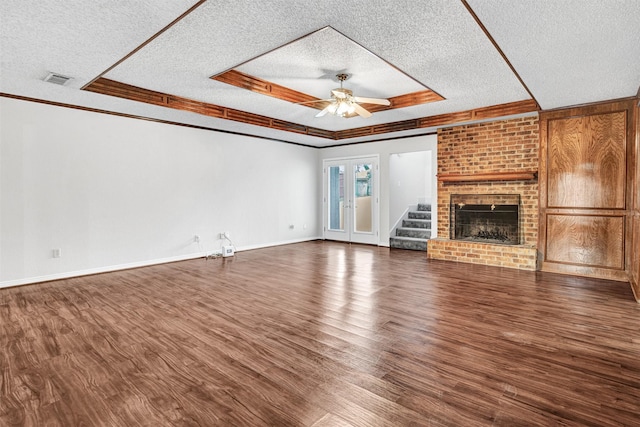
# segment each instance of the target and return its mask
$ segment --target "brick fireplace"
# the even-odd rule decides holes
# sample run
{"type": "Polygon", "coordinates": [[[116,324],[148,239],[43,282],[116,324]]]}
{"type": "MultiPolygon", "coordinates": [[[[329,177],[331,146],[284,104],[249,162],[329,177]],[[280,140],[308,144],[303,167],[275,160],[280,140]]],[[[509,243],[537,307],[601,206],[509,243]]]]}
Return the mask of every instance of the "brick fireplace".
{"type": "Polygon", "coordinates": [[[519,222],[520,198],[518,194],[452,194],[450,200],[450,239],[492,244],[520,245],[520,226],[519,222]]]}
{"type": "Polygon", "coordinates": [[[535,270],[538,232],[538,184],[537,180],[539,136],[538,120],[536,116],[439,129],[438,135],[438,223],[437,238],[429,241],[427,254],[429,258],[535,270]],[[505,224],[509,216],[512,222],[515,214],[516,227],[505,224]]]}

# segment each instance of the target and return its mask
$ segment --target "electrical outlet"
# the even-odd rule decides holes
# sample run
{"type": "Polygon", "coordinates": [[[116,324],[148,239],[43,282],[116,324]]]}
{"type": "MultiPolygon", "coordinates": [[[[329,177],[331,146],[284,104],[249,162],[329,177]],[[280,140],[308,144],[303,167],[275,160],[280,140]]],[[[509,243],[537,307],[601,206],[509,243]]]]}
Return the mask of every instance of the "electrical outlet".
{"type": "Polygon", "coordinates": [[[220,239],[230,239],[230,232],[228,231],[222,231],[224,232],[220,232],[220,239]]]}
{"type": "Polygon", "coordinates": [[[196,234],[195,236],[194,234],[194,241],[195,243],[199,243],[200,241],[200,236],[196,234]]]}
{"type": "Polygon", "coordinates": [[[61,256],[61,249],[53,249],[52,252],[52,257],[55,258],[60,258],[61,256]]]}
{"type": "Polygon", "coordinates": [[[294,224],[290,224],[289,227],[289,229],[294,229],[295,228],[294,224]]]}

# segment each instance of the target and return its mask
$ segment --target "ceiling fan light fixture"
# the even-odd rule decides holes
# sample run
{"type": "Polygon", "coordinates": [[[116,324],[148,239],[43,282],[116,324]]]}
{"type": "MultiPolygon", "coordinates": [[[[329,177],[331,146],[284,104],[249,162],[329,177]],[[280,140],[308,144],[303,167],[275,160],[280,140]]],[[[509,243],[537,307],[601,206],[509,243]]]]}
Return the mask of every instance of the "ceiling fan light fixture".
{"type": "Polygon", "coordinates": [[[351,102],[347,111],[348,114],[350,115],[354,113],[356,109],[354,104],[352,103],[351,102]]]}
{"type": "Polygon", "coordinates": [[[390,105],[389,100],[385,99],[357,97],[353,95],[353,91],[342,87],[344,80],[348,79],[350,75],[344,74],[339,74],[335,77],[340,81],[340,88],[331,90],[331,98],[319,101],[327,102],[331,102],[323,108],[315,117],[322,117],[328,113],[336,116],[345,118],[352,117],[356,115],[365,118],[371,117],[371,113],[358,104],[361,102],[373,104],[390,105]]]}
{"type": "Polygon", "coordinates": [[[345,117],[345,116],[349,111],[352,108],[347,101],[341,100],[338,104],[338,106],[335,112],[335,115],[337,115],[341,117],[345,117]]]}

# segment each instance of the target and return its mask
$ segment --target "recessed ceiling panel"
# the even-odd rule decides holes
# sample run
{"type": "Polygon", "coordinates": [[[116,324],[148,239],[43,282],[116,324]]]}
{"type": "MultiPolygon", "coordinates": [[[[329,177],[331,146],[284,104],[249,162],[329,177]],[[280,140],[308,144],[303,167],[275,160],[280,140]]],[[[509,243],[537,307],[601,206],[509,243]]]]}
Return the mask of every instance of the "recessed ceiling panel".
{"type": "Polygon", "coordinates": [[[249,61],[234,68],[235,70],[264,79],[319,98],[328,98],[330,90],[340,85],[335,75],[346,72],[350,78],[343,84],[359,96],[387,98],[428,89],[425,85],[420,83],[403,72],[329,26],[308,35],[249,61]]]}
{"type": "Polygon", "coordinates": [[[113,80],[173,95],[322,129],[337,131],[477,108],[529,99],[527,93],[462,3],[440,0],[425,3],[406,0],[393,2],[383,1],[368,2],[323,0],[302,3],[291,0],[264,3],[247,0],[237,0],[233,2],[206,2],[192,13],[104,76],[113,80]],[[345,72],[353,76],[344,85],[358,96],[384,98],[432,89],[446,100],[374,113],[373,117],[345,119],[328,115],[318,119],[313,109],[228,85],[208,77],[234,69],[319,98],[328,98],[331,89],[339,86],[334,74],[345,72]]]}

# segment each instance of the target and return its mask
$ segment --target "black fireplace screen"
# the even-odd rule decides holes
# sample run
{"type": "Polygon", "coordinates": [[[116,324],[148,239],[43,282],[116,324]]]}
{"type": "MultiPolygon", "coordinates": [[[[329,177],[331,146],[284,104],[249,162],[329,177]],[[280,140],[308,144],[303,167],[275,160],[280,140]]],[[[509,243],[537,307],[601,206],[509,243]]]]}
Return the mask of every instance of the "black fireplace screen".
{"type": "Polygon", "coordinates": [[[450,233],[452,239],[498,244],[515,245],[520,243],[520,218],[519,214],[520,204],[520,196],[511,194],[453,194],[451,198],[450,206],[451,210],[450,233]]]}

